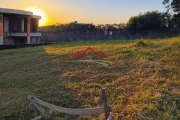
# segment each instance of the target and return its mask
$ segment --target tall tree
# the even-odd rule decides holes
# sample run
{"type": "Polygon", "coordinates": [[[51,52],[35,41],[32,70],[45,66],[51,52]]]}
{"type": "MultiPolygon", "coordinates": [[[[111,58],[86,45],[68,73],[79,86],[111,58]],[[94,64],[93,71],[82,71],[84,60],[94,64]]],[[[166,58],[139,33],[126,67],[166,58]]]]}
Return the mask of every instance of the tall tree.
{"type": "Polygon", "coordinates": [[[180,13],[180,0],[173,0],[171,4],[171,6],[174,12],[180,13]]]}
{"type": "Polygon", "coordinates": [[[127,24],[127,28],[132,31],[146,32],[147,31],[155,29],[170,27],[172,26],[171,23],[171,17],[170,15],[166,13],[162,13],[157,11],[153,11],[151,12],[147,12],[144,14],[140,14],[137,16],[131,17],[128,22],[127,24]]]}
{"type": "Polygon", "coordinates": [[[163,3],[165,6],[167,4],[166,8],[170,9],[171,7],[173,11],[179,13],[180,13],[180,0],[171,0],[173,1],[168,0],[164,0],[163,3]]]}
{"type": "Polygon", "coordinates": [[[174,19],[174,20],[178,27],[180,27],[180,0],[164,0],[163,3],[163,4],[168,6],[166,6],[168,13],[171,8],[173,12],[174,17],[173,15],[174,19]]]}

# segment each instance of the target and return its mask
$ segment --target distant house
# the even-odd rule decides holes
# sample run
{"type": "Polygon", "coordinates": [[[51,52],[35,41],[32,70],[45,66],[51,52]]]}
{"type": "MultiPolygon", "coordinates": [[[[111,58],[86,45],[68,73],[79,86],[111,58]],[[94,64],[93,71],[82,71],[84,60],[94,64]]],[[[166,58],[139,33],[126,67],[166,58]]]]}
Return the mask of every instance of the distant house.
{"type": "Polygon", "coordinates": [[[18,10],[10,9],[0,8],[0,45],[15,45],[32,44],[39,44],[40,42],[41,33],[39,33],[39,19],[41,19],[41,16],[36,16],[31,12],[22,10],[18,10]]]}

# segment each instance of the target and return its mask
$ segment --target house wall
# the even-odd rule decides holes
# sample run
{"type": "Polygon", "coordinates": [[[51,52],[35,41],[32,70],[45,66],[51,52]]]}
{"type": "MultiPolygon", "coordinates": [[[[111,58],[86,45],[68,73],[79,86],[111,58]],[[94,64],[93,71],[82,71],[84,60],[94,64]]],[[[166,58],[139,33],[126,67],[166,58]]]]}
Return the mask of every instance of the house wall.
{"type": "Polygon", "coordinates": [[[24,24],[24,18],[21,18],[21,32],[24,32],[24,27],[25,29],[24,24]]]}
{"type": "MultiPolygon", "coordinates": [[[[4,45],[20,45],[27,44],[27,37],[4,37],[4,45]]],[[[40,42],[40,38],[38,37],[31,37],[30,42],[30,44],[39,44],[40,42]]]]}
{"type": "Polygon", "coordinates": [[[30,36],[31,30],[31,20],[29,16],[27,19],[27,44],[31,44],[31,40],[30,36]]]}
{"type": "Polygon", "coordinates": [[[3,45],[3,14],[0,14],[0,45],[3,45]]]}
{"type": "Polygon", "coordinates": [[[38,43],[37,38],[38,37],[31,37],[31,44],[37,44],[38,43]]]}
{"type": "Polygon", "coordinates": [[[27,38],[25,37],[16,37],[12,38],[14,39],[14,44],[17,45],[22,45],[27,44],[27,38]]]}
{"type": "Polygon", "coordinates": [[[39,24],[38,23],[38,19],[32,18],[31,21],[31,32],[38,32],[38,28],[39,24]]]}
{"type": "Polygon", "coordinates": [[[26,39],[28,38],[24,37],[4,37],[4,45],[21,45],[26,44],[26,39]]]}
{"type": "Polygon", "coordinates": [[[30,40],[30,44],[40,44],[41,42],[41,41],[40,37],[31,37],[30,40]]]}
{"type": "Polygon", "coordinates": [[[4,32],[9,32],[9,18],[6,16],[4,16],[4,32]]]}
{"type": "Polygon", "coordinates": [[[9,32],[24,32],[24,25],[23,16],[13,15],[9,15],[7,16],[9,20],[9,26],[8,24],[9,28],[9,32]]]}
{"type": "Polygon", "coordinates": [[[32,18],[31,16],[27,16],[11,14],[4,14],[0,13],[0,45],[15,45],[32,44],[38,44],[40,43],[40,39],[41,35],[42,34],[38,33],[39,29],[38,18],[32,18]]]}
{"type": "Polygon", "coordinates": [[[14,45],[14,38],[12,37],[4,37],[4,45],[14,45]]]}

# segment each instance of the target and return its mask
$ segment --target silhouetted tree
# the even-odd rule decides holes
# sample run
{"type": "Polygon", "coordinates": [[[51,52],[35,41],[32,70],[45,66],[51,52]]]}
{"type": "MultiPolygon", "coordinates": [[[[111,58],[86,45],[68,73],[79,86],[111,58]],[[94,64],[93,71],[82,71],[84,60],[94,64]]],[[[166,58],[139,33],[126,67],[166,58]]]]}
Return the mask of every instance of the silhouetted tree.
{"type": "Polygon", "coordinates": [[[145,32],[156,28],[160,29],[158,28],[163,28],[172,27],[173,25],[172,20],[170,19],[172,19],[171,15],[167,13],[162,13],[157,11],[153,11],[151,12],[147,12],[144,14],[140,14],[136,16],[130,18],[127,24],[127,29],[132,30],[130,31],[134,31],[145,32]]]}
{"type": "Polygon", "coordinates": [[[124,23],[116,24],[101,24],[94,26],[96,25],[90,24],[74,23],[63,24],[57,23],[54,25],[42,27],[40,28],[42,32],[58,32],[65,31],[63,32],[72,31],[88,31],[103,30],[101,31],[106,30],[120,30],[125,28],[125,24],[124,23]]]}
{"type": "Polygon", "coordinates": [[[70,30],[71,31],[91,31],[95,30],[95,25],[91,24],[79,24],[75,23],[71,23],[69,24],[70,30]]]}
{"type": "Polygon", "coordinates": [[[96,30],[118,30],[125,29],[126,25],[127,24],[122,23],[118,24],[113,23],[115,24],[100,24],[96,26],[96,30]]]}
{"type": "Polygon", "coordinates": [[[168,10],[172,8],[172,9],[175,13],[179,13],[180,11],[180,0],[172,0],[170,4],[169,2],[171,1],[169,0],[164,0],[163,3],[164,5],[168,5],[166,7],[168,10]]]}
{"type": "Polygon", "coordinates": [[[172,8],[173,14],[172,12],[173,16],[173,19],[177,27],[180,27],[180,0],[172,0],[170,3],[170,0],[164,0],[163,3],[164,5],[168,5],[165,7],[167,8],[167,12],[169,12],[172,8]]]}

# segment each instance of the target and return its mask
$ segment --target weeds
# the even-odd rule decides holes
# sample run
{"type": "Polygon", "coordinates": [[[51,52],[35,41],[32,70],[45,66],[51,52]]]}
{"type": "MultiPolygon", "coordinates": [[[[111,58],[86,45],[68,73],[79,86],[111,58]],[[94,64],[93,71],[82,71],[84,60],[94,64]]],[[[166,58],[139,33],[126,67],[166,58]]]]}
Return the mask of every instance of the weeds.
{"type": "MultiPolygon", "coordinates": [[[[135,41],[105,41],[77,42],[59,43],[53,45],[21,49],[0,51],[0,104],[0,119],[30,119],[40,114],[33,105],[29,105],[28,94],[32,94],[41,99],[55,105],[71,108],[85,108],[98,107],[103,105],[101,97],[101,88],[106,86],[107,90],[108,100],[113,109],[113,118],[125,120],[136,119],[171,119],[176,120],[180,119],[180,104],[179,99],[180,89],[179,84],[180,86],[180,43],[179,36],[175,38],[167,39],[135,41]],[[71,60],[70,57],[75,51],[85,49],[89,46],[98,51],[102,50],[110,57],[106,58],[99,58],[102,60],[113,62],[112,68],[108,68],[101,65],[86,63],[75,63],[67,62],[71,60]]],[[[52,119],[57,120],[55,119],[89,120],[104,119],[104,114],[96,116],[73,116],[64,114],[54,113],[53,112],[52,119]]],[[[78,60],[81,58],[76,58],[74,59],[78,60]]]]}

